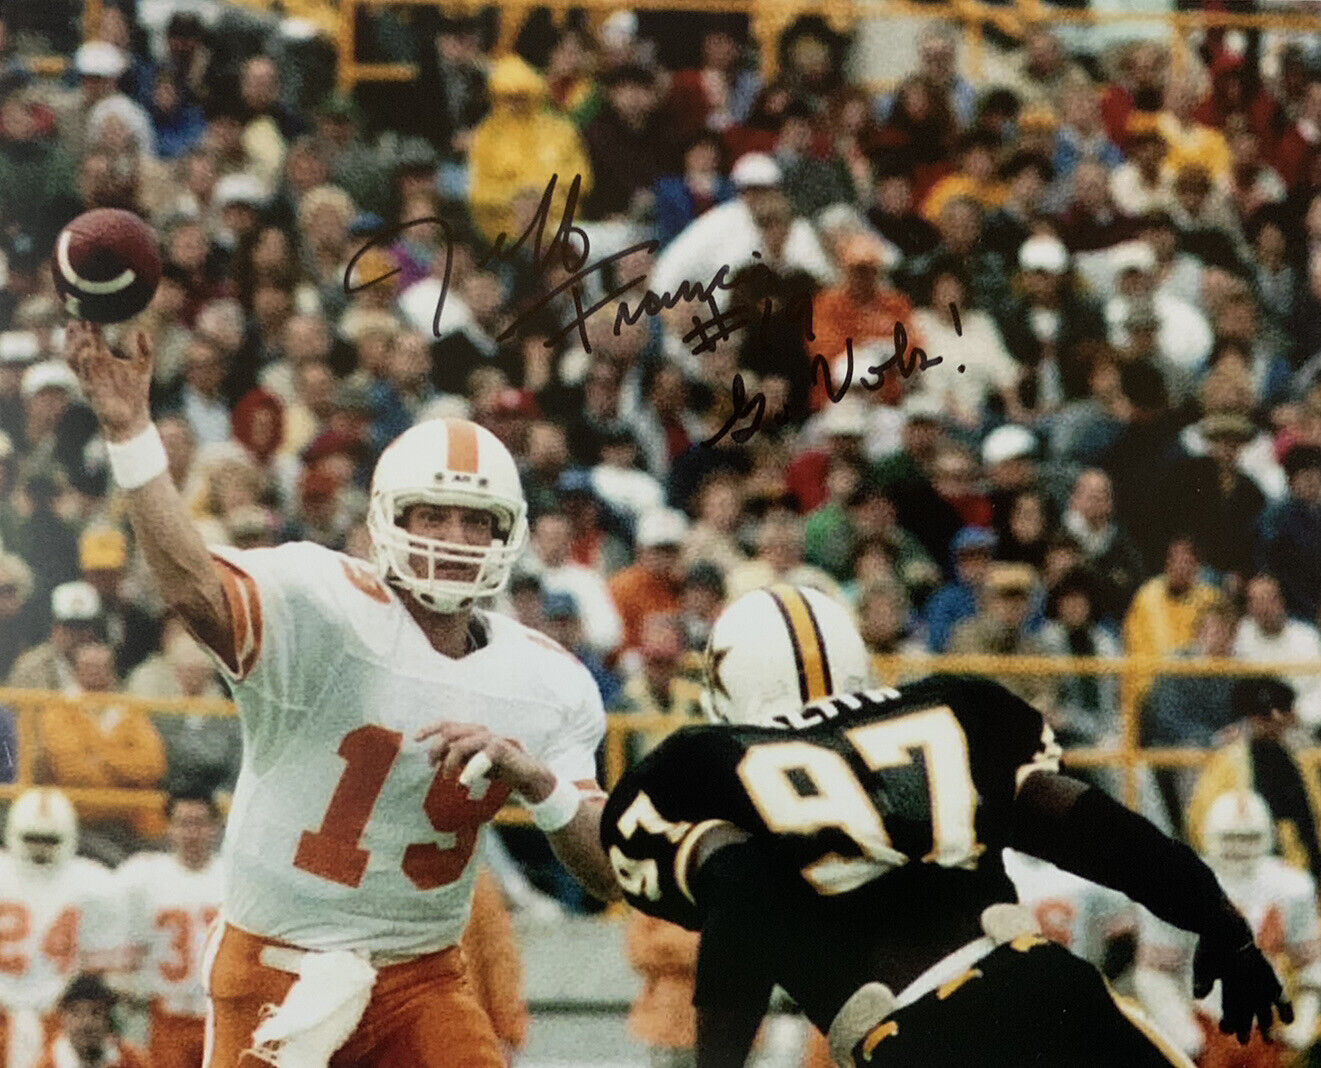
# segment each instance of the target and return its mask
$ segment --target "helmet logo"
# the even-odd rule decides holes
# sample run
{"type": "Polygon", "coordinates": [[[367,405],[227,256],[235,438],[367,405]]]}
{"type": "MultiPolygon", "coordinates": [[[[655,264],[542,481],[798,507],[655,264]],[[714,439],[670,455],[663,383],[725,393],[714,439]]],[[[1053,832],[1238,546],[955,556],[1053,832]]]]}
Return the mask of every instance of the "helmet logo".
{"type": "Polygon", "coordinates": [[[720,674],[723,662],[730,652],[730,647],[718,649],[708,643],[704,660],[704,670],[709,687],[720,694],[727,700],[732,700],[731,696],[720,674]]]}

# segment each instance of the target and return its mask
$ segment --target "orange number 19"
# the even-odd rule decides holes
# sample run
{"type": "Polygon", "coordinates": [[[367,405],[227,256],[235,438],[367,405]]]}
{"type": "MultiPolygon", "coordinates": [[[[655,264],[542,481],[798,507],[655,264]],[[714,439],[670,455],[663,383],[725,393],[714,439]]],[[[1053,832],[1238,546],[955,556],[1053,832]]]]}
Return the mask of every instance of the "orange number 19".
{"type": "MultiPolygon", "coordinates": [[[[336,752],[347,764],[333,793],[320,828],[302,833],[294,861],[295,867],[343,885],[357,888],[365,871],[370,853],[358,846],[371,813],[402,744],[403,734],[371,723],[347,733],[336,752]]],[[[493,781],[481,800],[472,800],[456,783],[441,778],[439,767],[422,804],[431,824],[438,833],[455,835],[454,845],[444,850],[435,842],[409,844],[401,860],[401,868],[419,890],[429,890],[452,882],[460,876],[474,848],[477,829],[502,807],[510,792],[506,785],[493,781]]]]}

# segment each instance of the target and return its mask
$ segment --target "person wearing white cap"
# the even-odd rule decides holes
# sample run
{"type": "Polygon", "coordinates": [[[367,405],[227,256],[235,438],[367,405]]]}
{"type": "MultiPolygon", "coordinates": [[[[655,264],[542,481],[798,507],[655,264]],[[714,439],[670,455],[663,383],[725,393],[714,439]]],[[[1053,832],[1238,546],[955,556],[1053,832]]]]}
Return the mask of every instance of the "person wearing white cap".
{"type": "MultiPolygon", "coordinates": [[[[725,267],[722,277],[727,283],[740,269],[759,260],[778,270],[803,270],[824,285],[834,280],[835,271],[809,220],[794,216],[782,188],[782,170],[771,156],[761,153],[746,153],[737,160],[730,174],[738,195],[733,199],[710,209],[691,223],[660,253],[646,286],[655,294],[676,293],[683,283],[709,285],[725,267]]],[[[681,303],[670,313],[669,322],[688,324],[697,308],[681,303]]],[[[722,310],[729,306],[729,292],[718,288],[712,296],[722,310]]],[[[710,314],[703,303],[703,320],[710,314]]]]}
{"type": "Polygon", "coordinates": [[[1081,294],[1072,277],[1070,254],[1062,241],[1053,235],[1040,234],[1030,237],[1019,250],[1015,294],[997,319],[1006,345],[1035,380],[1033,407],[1042,413],[1053,411],[1066,401],[1087,396],[1089,367],[1076,358],[1078,342],[1103,336],[1105,327],[1101,307],[1081,294]]]}
{"type": "Polygon", "coordinates": [[[127,127],[140,153],[150,156],[155,155],[155,134],[150,118],[144,109],[118,88],[118,82],[129,69],[129,57],[123,50],[106,41],[89,41],[80,46],[74,56],[74,69],[80,80],[79,106],[73,116],[74,126],[66,130],[69,148],[81,150],[87,143],[94,142],[103,131],[105,123],[113,116],[127,127]]]}
{"type": "Polygon", "coordinates": [[[1109,253],[1115,270],[1115,294],[1107,301],[1104,309],[1109,343],[1117,348],[1125,348],[1129,339],[1127,323],[1135,306],[1150,303],[1159,322],[1156,339],[1156,348],[1167,376],[1187,377],[1199,368],[1210,354],[1214,343],[1213,331],[1205,316],[1196,307],[1177,297],[1157,289],[1157,256],[1151,245],[1144,241],[1130,241],[1117,246],[1109,253]]]}
{"type": "Polygon", "coordinates": [[[254,232],[260,221],[260,212],[267,202],[268,197],[267,190],[260,179],[248,172],[235,172],[221,177],[215,184],[212,196],[212,205],[219,214],[222,228],[222,239],[228,247],[235,247],[254,232]]]}
{"type": "Polygon", "coordinates": [[[598,36],[607,61],[607,66],[641,61],[635,53],[638,45],[638,31],[639,23],[637,13],[626,10],[618,10],[608,15],[601,25],[598,36]]]}
{"type": "Polygon", "coordinates": [[[994,487],[1016,493],[1031,486],[1033,473],[1033,460],[1038,448],[1037,438],[1029,428],[1014,424],[1004,424],[991,431],[982,442],[981,459],[994,487]]]}
{"type": "Polygon", "coordinates": [[[115,91],[115,84],[127,70],[129,65],[128,58],[120,48],[107,41],[87,41],[76,50],[74,57],[74,69],[84,83],[84,99],[98,100],[110,95],[115,91]]]}
{"type": "Polygon", "coordinates": [[[6,683],[11,687],[77,693],[72,656],[79,645],[97,637],[101,618],[101,602],[96,590],[88,582],[76,581],[57,585],[51,592],[51,612],[52,624],[49,638],[20,656],[14,664],[6,683]]]}
{"type": "Polygon", "coordinates": [[[1010,521],[1016,499],[1024,492],[1038,488],[1036,458],[1039,448],[1038,439],[1032,431],[1023,426],[1010,423],[997,427],[983,439],[981,450],[982,464],[989,481],[988,495],[992,504],[993,524],[1002,542],[1010,543],[1010,521]]]}
{"type": "Polygon", "coordinates": [[[61,422],[71,402],[80,396],[77,379],[66,363],[56,360],[49,360],[31,365],[24,371],[20,384],[20,393],[24,410],[24,432],[27,450],[42,447],[50,448],[59,433],[61,422]]]}

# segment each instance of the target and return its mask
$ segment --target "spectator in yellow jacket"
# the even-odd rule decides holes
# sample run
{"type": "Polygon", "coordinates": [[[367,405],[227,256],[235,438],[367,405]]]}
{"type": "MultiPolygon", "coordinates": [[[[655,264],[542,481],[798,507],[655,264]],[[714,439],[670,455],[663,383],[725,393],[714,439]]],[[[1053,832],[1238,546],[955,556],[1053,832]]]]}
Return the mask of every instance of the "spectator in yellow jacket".
{"type": "MultiPolygon", "coordinates": [[[[37,722],[38,764],[46,781],[62,787],[110,787],[148,789],[158,786],[165,772],[164,747],[146,712],[122,707],[109,695],[102,704],[82,706],[67,699],[56,699],[39,712],[37,722]]],[[[139,811],[126,817],[124,808],[79,804],[85,844],[102,855],[98,857],[113,865],[123,858],[118,854],[140,847],[134,836],[154,837],[164,829],[158,811],[139,811]]],[[[101,641],[85,641],[73,653],[73,675],[81,695],[112,694],[118,689],[112,649],[101,641]]]]}
{"type": "Polygon", "coordinates": [[[569,119],[550,110],[546,102],[546,88],[543,78],[521,58],[510,54],[493,63],[488,82],[492,105],[490,113],[474,128],[469,151],[469,207],[475,223],[486,238],[493,241],[503,231],[516,240],[514,202],[521,193],[534,192],[538,201],[552,175],[559,175],[551,213],[545,227],[546,240],[555,235],[568,189],[575,175],[581,175],[580,202],[593,185],[589,159],[576,127],[569,119]]]}
{"type": "MultiPolygon", "coordinates": [[[[1202,610],[1219,597],[1217,591],[1199,578],[1200,561],[1192,539],[1177,535],[1168,545],[1164,572],[1141,585],[1133,599],[1123,622],[1122,636],[1124,655],[1135,657],[1166,657],[1191,644],[1195,636],[1197,621],[1202,610]]],[[[1126,675],[1121,688],[1121,700],[1138,708],[1153,682],[1151,675],[1126,675]]]]}

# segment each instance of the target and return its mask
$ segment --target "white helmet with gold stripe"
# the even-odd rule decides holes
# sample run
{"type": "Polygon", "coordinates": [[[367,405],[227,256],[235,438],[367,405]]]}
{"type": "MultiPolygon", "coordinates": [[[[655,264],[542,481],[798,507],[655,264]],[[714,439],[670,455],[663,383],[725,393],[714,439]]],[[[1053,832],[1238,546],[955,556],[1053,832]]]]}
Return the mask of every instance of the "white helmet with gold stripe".
{"type": "Polygon", "coordinates": [[[794,727],[804,722],[799,715],[804,706],[836,694],[851,693],[871,686],[869,656],[848,608],[815,589],[779,583],[749,592],[728,606],[713,624],[705,655],[706,692],[704,705],[711,719],[732,724],[794,727]]]}
{"type": "Polygon", "coordinates": [[[373,473],[367,522],[376,568],[383,579],[411,593],[420,603],[436,612],[451,613],[471,604],[475,598],[495,594],[504,587],[527,538],[527,507],[515,461],[501,441],[487,429],[463,419],[434,419],[417,424],[400,435],[381,455],[373,473]],[[407,507],[419,504],[459,506],[489,512],[493,517],[494,536],[489,544],[477,545],[410,534],[400,525],[407,507]]]}
{"type": "Polygon", "coordinates": [[[4,836],[5,847],[14,858],[26,866],[48,869],[58,868],[74,855],[77,849],[78,823],[76,811],[64,792],[52,787],[35,787],[27,790],[14,801],[8,812],[4,836]]]}

